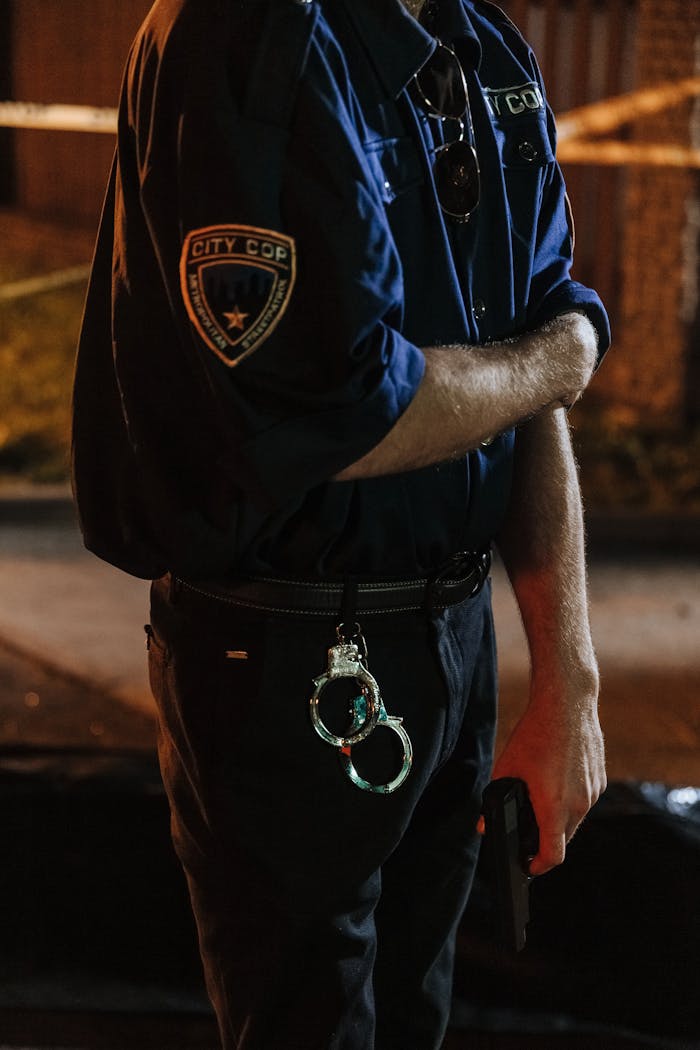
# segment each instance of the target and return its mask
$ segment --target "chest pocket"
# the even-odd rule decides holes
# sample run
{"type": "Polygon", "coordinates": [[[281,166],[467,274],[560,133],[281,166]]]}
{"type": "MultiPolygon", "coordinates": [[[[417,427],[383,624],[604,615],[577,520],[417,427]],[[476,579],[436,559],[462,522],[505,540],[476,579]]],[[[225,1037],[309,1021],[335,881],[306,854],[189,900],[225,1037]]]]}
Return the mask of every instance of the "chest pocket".
{"type": "Polygon", "coordinates": [[[494,127],[499,152],[511,228],[519,245],[531,245],[536,235],[537,219],[541,205],[543,189],[554,158],[547,131],[546,116],[542,115],[523,116],[508,122],[496,123],[494,127]]]}
{"type": "Polygon", "coordinates": [[[384,204],[390,204],[411,189],[422,184],[424,180],[421,159],[413,141],[408,137],[397,137],[393,138],[373,138],[364,142],[364,151],[371,170],[379,186],[384,204]]]}
{"type": "Polygon", "coordinates": [[[536,169],[541,168],[555,159],[548,136],[545,115],[520,118],[505,125],[496,125],[496,134],[500,144],[502,165],[506,171],[536,169]]]}

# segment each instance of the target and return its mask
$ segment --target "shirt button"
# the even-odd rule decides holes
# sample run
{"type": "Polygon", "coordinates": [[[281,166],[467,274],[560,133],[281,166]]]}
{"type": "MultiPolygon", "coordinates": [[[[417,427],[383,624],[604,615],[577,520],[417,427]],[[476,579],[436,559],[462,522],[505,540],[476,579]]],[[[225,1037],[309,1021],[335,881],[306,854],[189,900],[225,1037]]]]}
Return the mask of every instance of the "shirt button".
{"type": "Polygon", "coordinates": [[[482,321],[486,314],[486,305],[484,301],[480,299],[478,299],[474,302],[472,310],[475,320],[482,321]]]}
{"type": "Polygon", "coordinates": [[[523,160],[528,162],[532,162],[536,160],[539,154],[537,147],[528,141],[522,141],[518,147],[518,151],[523,160]]]}

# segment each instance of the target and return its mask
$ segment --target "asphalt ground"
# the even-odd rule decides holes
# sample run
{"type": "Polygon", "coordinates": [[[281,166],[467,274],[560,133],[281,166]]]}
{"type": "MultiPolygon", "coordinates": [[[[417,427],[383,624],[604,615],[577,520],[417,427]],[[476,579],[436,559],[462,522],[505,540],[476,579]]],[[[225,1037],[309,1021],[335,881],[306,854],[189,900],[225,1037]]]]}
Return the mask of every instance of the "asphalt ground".
{"type": "MultiPolygon", "coordinates": [[[[213,1022],[207,1018],[160,1016],[133,1018],[118,1014],[48,1013],[38,1025],[30,1046],[22,1039],[27,1026],[22,1018],[0,1015],[5,1040],[0,1045],[0,1050],[219,1050],[213,1022]],[[61,1033],[62,1043],[56,1043],[57,1031],[61,1033]]],[[[567,1032],[469,1032],[449,1031],[441,1050],[685,1050],[684,1044],[638,1035],[593,1030],[581,1033],[567,1032]]]]}

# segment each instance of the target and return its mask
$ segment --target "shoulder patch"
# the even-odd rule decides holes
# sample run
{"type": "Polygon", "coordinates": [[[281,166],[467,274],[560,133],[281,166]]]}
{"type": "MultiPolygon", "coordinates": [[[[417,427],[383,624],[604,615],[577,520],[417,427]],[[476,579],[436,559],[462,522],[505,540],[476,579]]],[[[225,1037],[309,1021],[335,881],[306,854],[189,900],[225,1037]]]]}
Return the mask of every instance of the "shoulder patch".
{"type": "Polygon", "coordinates": [[[294,239],[275,231],[244,225],[216,225],[190,231],[185,238],[180,261],[180,280],[182,296],[191,322],[207,346],[229,367],[234,367],[261,345],[280,321],[289,303],[296,276],[296,251],[294,239]]]}

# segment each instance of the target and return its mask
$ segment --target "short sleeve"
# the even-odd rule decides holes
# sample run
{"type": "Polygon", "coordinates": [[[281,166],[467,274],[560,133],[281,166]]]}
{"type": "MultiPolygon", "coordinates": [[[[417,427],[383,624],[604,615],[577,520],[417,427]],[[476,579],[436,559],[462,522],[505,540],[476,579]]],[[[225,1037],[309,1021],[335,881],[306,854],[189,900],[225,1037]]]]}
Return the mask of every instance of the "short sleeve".
{"type": "MultiPolygon", "coordinates": [[[[557,162],[553,161],[550,165],[544,189],[538,223],[530,294],[528,324],[533,328],[537,327],[556,316],[569,311],[579,311],[586,314],[597,331],[599,362],[610,345],[611,337],[608,315],[598,294],[570,277],[574,246],[573,223],[563,175],[557,162]]],[[[548,130],[553,153],[556,147],[556,134],[553,114],[548,106],[548,130]]]]}
{"type": "MultiPolygon", "coordinates": [[[[362,144],[359,116],[343,61],[326,28],[317,27],[288,129],[261,122],[242,110],[227,69],[232,58],[225,48],[208,55],[207,68],[187,71],[177,137],[176,184],[176,250],[165,263],[172,308],[199,368],[204,369],[218,416],[227,420],[220,461],[235,483],[263,506],[272,507],[293,500],[355,461],[381,441],[411,401],[423,376],[424,354],[402,335],[403,279],[399,258],[362,144]]],[[[168,219],[155,198],[150,200],[157,236],[168,219]]]]}

